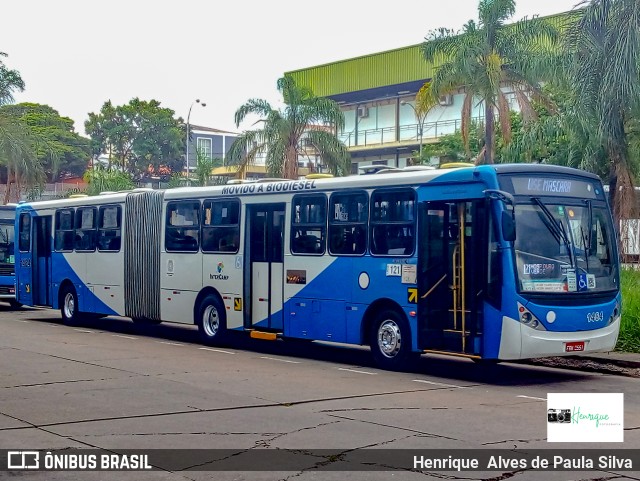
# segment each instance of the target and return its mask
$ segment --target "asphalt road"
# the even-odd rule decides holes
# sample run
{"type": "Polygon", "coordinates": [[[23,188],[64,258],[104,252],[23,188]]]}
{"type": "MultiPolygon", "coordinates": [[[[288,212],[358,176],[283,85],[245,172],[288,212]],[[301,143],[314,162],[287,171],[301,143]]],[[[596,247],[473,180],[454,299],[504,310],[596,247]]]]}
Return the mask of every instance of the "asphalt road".
{"type": "MultiPolygon", "coordinates": [[[[374,368],[367,349],[320,344],[255,341],[242,337],[217,349],[198,344],[196,328],[165,324],[142,331],[127,319],[109,318],[79,327],[64,326],[57,311],[28,309],[13,311],[0,306],[0,449],[26,449],[99,448],[116,452],[123,449],[228,449],[240,451],[264,448],[353,450],[360,447],[392,449],[485,448],[519,449],[552,448],[640,448],[640,382],[634,378],[510,363],[487,367],[464,359],[423,356],[413,372],[393,373],[374,368]],[[624,443],[555,444],[546,442],[546,397],[548,392],[625,393],[624,443]]],[[[640,479],[640,472],[540,472],[512,469],[497,472],[442,475],[404,471],[317,472],[310,463],[310,469],[289,472],[165,471],[143,472],[0,472],[0,477],[19,477],[27,479],[218,479],[294,479],[298,480],[387,479],[549,479],[640,479]]]]}

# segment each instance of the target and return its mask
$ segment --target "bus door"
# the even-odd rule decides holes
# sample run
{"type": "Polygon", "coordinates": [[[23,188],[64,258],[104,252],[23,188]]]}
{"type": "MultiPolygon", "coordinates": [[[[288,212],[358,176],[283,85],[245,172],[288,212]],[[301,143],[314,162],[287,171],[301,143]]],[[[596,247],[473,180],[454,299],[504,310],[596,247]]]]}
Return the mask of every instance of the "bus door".
{"type": "Polygon", "coordinates": [[[418,256],[418,310],[420,345],[432,350],[465,354],[472,356],[482,355],[480,351],[482,332],[482,303],[486,261],[488,212],[486,200],[421,202],[419,211],[420,237],[418,256]]]}
{"type": "Polygon", "coordinates": [[[37,216],[32,218],[33,222],[32,275],[33,305],[52,306],[51,293],[51,260],[52,226],[52,216],[37,216]]]}
{"type": "Polygon", "coordinates": [[[249,318],[250,328],[264,330],[283,331],[283,249],[285,214],[285,203],[275,203],[273,204],[247,205],[248,215],[248,225],[246,230],[249,262],[250,295],[249,318]]]}

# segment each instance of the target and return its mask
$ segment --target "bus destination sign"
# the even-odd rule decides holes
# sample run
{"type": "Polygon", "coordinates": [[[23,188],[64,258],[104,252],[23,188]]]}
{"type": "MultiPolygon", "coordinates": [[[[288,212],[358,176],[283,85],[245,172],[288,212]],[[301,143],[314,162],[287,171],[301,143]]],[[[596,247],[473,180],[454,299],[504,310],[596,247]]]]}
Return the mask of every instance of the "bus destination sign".
{"type": "Polygon", "coordinates": [[[506,189],[517,195],[540,195],[570,197],[576,197],[586,199],[594,199],[601,193],[597,187],[591,182],[583,180],[566,178],[515,176],[504,180],[511,180],[512,184],[512,189],[506,189]]]}

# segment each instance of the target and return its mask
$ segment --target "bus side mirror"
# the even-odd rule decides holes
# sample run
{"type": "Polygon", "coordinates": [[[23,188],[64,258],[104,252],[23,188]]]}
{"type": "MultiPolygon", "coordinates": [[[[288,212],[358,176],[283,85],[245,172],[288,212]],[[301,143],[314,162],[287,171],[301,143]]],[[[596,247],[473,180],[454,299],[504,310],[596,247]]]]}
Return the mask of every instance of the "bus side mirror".
{"type": "Polygon", "coordinates": [[[501,225],[503,237],[505,241],[512,242],[516,240],[515,221],[512,212],[502,211],[501,225]]]}

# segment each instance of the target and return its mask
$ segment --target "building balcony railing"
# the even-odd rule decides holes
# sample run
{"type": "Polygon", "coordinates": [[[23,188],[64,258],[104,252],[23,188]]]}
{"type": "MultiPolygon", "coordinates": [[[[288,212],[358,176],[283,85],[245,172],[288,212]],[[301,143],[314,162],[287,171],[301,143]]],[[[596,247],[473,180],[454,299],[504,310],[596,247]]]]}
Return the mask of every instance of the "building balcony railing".
{"type": "MultiPolygon", "coordinates": [[[[341,133],[337,136],[348,148],[359,147],[365,147],[397,142],[412,142],[419,143],[420,139],[420,124],[409,124],[407,125],[402,125],[397,128],[394,126],[375,129],[362,130],[358,132],[341,133]]],[[[452,134],[461,128],[461,119],[453,119],[444,121],[426,122],[423,125],[422,138],[422,143],[428,143],[433,141],[444,135],[452,134]]]]}

